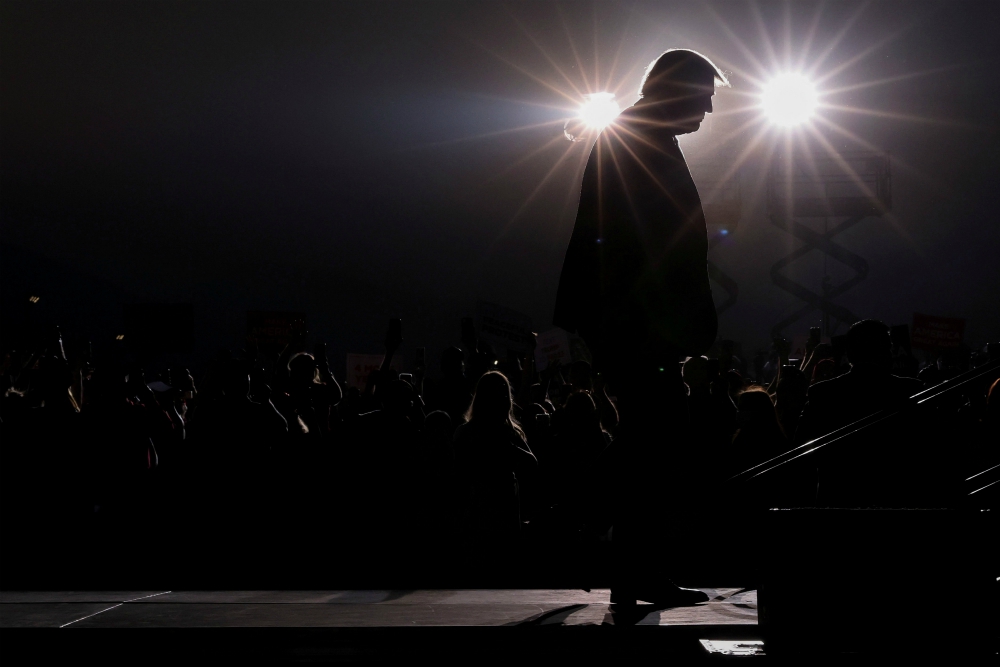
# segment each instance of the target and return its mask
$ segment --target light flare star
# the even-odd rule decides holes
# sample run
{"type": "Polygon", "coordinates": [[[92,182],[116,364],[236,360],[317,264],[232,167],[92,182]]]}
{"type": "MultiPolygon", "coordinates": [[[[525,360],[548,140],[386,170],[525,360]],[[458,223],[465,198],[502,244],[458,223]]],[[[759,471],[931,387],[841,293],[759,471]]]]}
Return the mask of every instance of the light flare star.
{"type": "Polygon", "coordinates": [[[818,95],[814,84],[805,75],[794,73],[785,73],[777,76],[764,86],[761,96],[761,106],[766,117],[774,124],[784,127],[790,127],[802,124],[812,118],[818,105],[818,95]]]}
{"type": "Polygon", "coordinates": [[[620,105],[614,100],[615,94],[608,92],[599,92],[586,95],[587,101],[581,106],[579,117],[590,129],[602,130],[614,120],[621,112],[620,105]]]}
{"type": "Polygon", "coordinates": [[[621,108],[615,99],[615,94],[610,92],[598,92],[584,95],[585,100],[581,106],[576,117],[567,120],[564,126],[564,133],[567,139],[575,142],[580,140],[584,137],[599,133],[612,123],[621,112],[621,108]]]}

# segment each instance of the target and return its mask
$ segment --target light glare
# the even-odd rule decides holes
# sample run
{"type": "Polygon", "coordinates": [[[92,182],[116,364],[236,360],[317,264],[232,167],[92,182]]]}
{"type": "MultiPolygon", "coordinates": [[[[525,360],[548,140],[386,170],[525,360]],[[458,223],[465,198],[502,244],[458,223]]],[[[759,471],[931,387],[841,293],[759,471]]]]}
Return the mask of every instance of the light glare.
{"type": "Polygon", "coordinates": [[[586,95],[587,101],[581,106],[579,117],[589,128],[601,130],[613,121],[619,114],[621,110],[618,104],[614,99],[614,93],[600,92],[586,95]]]}
{"type": "Polygon", "coordinates": [[[762,96],[762,105],[765,115],[774,123],[780,126],[788,127],[800,124],[810,119],[813,115],[818,104],[818,96],[814,85],[802,74],[788,73],[777,76],[765,86],[762,96]]]}

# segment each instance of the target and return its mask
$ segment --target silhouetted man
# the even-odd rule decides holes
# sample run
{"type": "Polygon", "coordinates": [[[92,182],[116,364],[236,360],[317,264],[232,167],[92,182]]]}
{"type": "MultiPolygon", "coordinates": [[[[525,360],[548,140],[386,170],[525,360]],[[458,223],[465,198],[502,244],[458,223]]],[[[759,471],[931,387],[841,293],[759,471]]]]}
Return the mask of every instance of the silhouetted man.
{"type": "MultiPolygon", "coordinates": [[[[924,442],[946,442],[946,433],[934,433],[941,427],[937,420],[922,418],[912,413],[904,419],[886,422],[887,426],[869,428],[819,459],[817,470],[816,502],[823,506],[846,507],[944,506],[960,476],[952,464],[954,458],[937,456],[917,443],[924,442]]],[[[891,375],[893,359],[889,328],[875,319],[854,323],[846,336],[846,352],[852,368],[848,373],[811,385],[797,430],[798,442],[806,442],[851,424],[877,412],[902,407],[911,396],[921,391],[923,386],[919,380],[891,375]]]]}
{"type": "Polygon", "coordinates": [[[813,385],[808,389],[807,401],[803,409],[796,434],[797,440],[804,442],[821,436],[882,410],[900,406],[911,396],[922,390],[922,384],[919,380],[891,375],[893,358],[889,327],[878,320],[865,320],[853,324],[846,337],[846,350],[851,369],[848,373],[813,385]]]}
{"type": "Polygon", "coordinates": [[[598,138],[585,171],[578,214],[561,275],[554,316],[555,325],[580,334],[594,353],[595,370],[604,374],[620,405],[619,453],[620,471],[613,539],[618,563],[613,601],[631,603],[638,599],[668,604],[686,604],[708,599],[699,592],[676,588],[646,564],[664,557],[659,540],[675,531],[659,507],[682,504],[690,497],[695,451],[688,436],[685,394],[678,366],[679,355],[702,355],[716,339],[717,319],[707,272],[707,231],[699,194],[677,142],[677,136],[696,131],[711,108],[716,83],[727,85],[724,75],[710,60],[693,51],[671,49],[650,64],[642,83],[640,101],[623,112],[598,138]]]}

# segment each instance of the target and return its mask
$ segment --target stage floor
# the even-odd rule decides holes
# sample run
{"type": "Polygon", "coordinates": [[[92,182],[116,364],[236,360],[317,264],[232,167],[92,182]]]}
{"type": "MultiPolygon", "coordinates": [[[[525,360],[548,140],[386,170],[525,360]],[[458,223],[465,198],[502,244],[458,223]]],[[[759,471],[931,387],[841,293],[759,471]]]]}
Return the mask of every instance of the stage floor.
{"type": "Polygon", "coordinates": [[[594,626],[599,625],[704,626],[755,626],[757,622],[756,591],[733,588],[701,588],[710,598],[709,602],[689,607],[662,608],[640,604],[633,613],[624,614],[609,605],[610,590],[422,590],[282,591],[180,591],[0,592],[0,628],[387,628],[410,627],[486,627],[528,625],[594,626]]]}
{"type": "Polygon", "coordinates": [[[182,662],[241,664],[396,664],[426,660],[438,664],[467,664],[488,659],[506,664],[541,655],[562,662],[610,662],[655,654],[672,656],[672,664],[696,664],[721,656],[761,655],[755,591],[733,588],[703,588],[711,601],[690,607],[661,608],[641,603],[628,613],[610,604],[610,591],[561,589],[252,591],[0,591],[0,655],[6,664],[43,664],[94,658],[104,664],[134,664],[138,656],[172,665],[182,662]],[[622,631],[620,626],[646,626],[622,631]]]}

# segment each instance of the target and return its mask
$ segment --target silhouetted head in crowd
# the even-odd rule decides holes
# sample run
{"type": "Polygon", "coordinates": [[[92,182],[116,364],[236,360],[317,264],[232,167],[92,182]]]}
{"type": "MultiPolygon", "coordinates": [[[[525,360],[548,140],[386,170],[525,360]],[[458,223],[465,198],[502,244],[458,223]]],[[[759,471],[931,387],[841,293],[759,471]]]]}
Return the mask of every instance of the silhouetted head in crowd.
{"type": "Polygon", "coordinates": [[[601,430],[599,411],[591,395],[584,392],[576,392],[569,397],[565,406],[565,421],[573,428],[580,431],[593,430],[601,430]]]}
{"type": "Polygon", "coordinates": [[[682,376],[684,381],[691,390],[692,394],[697,393],[708,392],[710,385],[710,381],[708,369],[708,359],[702,356],[696,356],[687,358],[682,367],[682,376]]]}
{"type": "Polygon", "coordinates": [[[853,368],[884,372],[889,372],[892,367],[892,353],[889,327],[878,320],[864,320],[853,324],[846,336],[846,351],[848,359],[853,368]]]}
{"type": "Polygon", "coordinates": [[[292,385],[307,385],[320,382],[319,369],[314,357],[310,354],[304,352],[300,352],[291,357],[288,364],[289,379],[292,385]]]}
{"type": "Polygon", "coordinates": [[[412,409],[416,396],[414,389],[409,383],[404,380],[397,379],[389,382],[381,392],[381,397],[383,408],[386,412],[396,416],[406,417],[412,409]]]}
{"type": "Polygon", "coordinates": [[[247,400],[250,388],[249,371],[249,366],[245,361],[234,359],[229,361],[226,367],[224,381],[224,393],[227,399],[234,400],[247,400]]]}
{"type": "Polygon", "coordinates": [[[464,355],[463,351],[457,347],[449,347],[442,352],[441,361],[441,369],[445,378],[462,378],[465,372],[464,355]]]}
{"type": "Polygon", "coordinates": [[[523,409],[521,422],[527,426],[536,426],[540,424],[547,424],[548,415],[543,405],[536,402],[532,402],[523,409]]]}
{"type": "Polygon", "coordinates": [[[778,420],[774,404],[766,391],[762,388],[755,387],[743,392],[740,396],[738,401],[739,417],[739,430],[744,436],[751,435],[758,435],[766,437],[775,436],[781,436],[782,432],[778,420]]]}
{"type": "Polygon", "coordinates": [[[506,377],[501,372],[491,371],[484,374],[477,383],[472,403],[466,415],[466,419],[469,423],[488,428],[507,427],[511,428],[524,440],[524,434],[513,413],[513,402],[510,385],[506,377]]]}
{"type": "Polygon", "coordinates": [[[805,402],[808,389],[808,381],[804,373],[799,369],[792,367],[786,367],[782,369],[781,377],[778,382],[775,391],[775,403],[789,403],[796,406],[800,409],[805,402]]]}
{"type": "Polygon", "coordinates": [[[424,420],[422,429],[424,434],[433,441],[451,442],[454,430],[453,422],[449,414],[442,410],[436,410],[429,413],[424,420]]]}
{"type": "Polygon", "coordinates": [[[565,407],[566,403],[575,390],[572,384],[563,384],[558,386],[553,390],[550,389],[550,395],[554,397],[554,402],[557,408],[561,408],[565,407]]]}
{"type": "Polygon", "coordinates": [[[917,379],[922,382],[925,387],[930,387],[944,380],[944,373],[935,365],[929,365],[918,371],[917,379]]]}
{"type": "Polygon", "coordinates": [[[831,357],[818,361],[813,368],[812,374],[811,383],[815,383],[829,379],[835,376],[837,372],[836,362],[831,357]]]}
{"type": "Polygon", "coordinates": [[[546,401],[546,387],[539,383],[535,383],[530,386],[528,393],[528,399],[530,403],[538,405],[544,409],[546,401]]]}
{"type": "Polygon", "coordinates": [[[593,382],[592,367],[590,363],[584,360],[579,360],[572,363],[570,367],[569,378],[569,382],[572,386],[574,390],[593,391],[593,382]]]}
{"type": "Polygon", "coordinates": [[[674,48],[663,53],[648,66],[640,87],[640,99],[635,106],[646,111],[658,122],[670,128],[671,133],[677,135],[697,131],[706,114],[713,111],[712,99],[717,84],[725,86],[729,85],[725,75],[706,57],[694,51],[674,48]]]}

